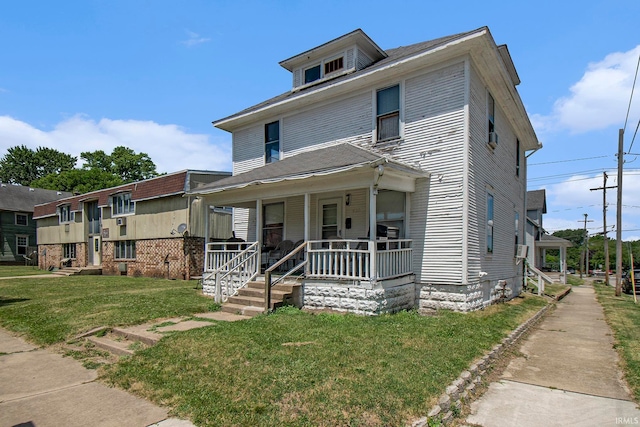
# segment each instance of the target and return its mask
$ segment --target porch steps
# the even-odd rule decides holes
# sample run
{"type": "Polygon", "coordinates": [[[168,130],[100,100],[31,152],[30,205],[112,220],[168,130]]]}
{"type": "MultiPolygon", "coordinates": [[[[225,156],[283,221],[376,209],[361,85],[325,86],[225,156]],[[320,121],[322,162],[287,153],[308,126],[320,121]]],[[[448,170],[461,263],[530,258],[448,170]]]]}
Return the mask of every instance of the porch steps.
{"type": "MultiPolygon", "coordinates": [[[[228,298],[227,302],[223,303],[221,309],[224,312],[244,315],[253,317],[258,315],[264,313],[265,299],[265,282],[253,281],[248,283],[246,287],[240,289],[237,295],[228,298]]],[[[293,304],[300,292],[300,285],[291,283],[276,284],[271,291],[271,310],[287,304],[293,304]]]]}
{"type": "Polygon", "coordinates": [[[88,275],[102,275],[102,268],[98,267],[65,267],[51,272],[53,274],[63,276],[88,275]]]}

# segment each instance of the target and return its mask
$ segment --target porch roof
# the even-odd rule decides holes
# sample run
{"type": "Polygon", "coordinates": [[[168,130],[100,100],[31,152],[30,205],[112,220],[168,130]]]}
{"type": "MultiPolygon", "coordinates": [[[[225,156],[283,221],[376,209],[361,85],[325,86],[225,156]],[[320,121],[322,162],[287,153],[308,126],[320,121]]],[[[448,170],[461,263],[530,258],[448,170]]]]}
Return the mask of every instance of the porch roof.
{"type": "Polygon", "coordinates": [[[542,248],[551,249],[555,249],[563,247],[571,247],[574,245],[570,241],[551,235],[543,234],[540,239],[540,240],[535,243],[537,247],[542,248]]]}
{"type": "Polygon", "coordinates": [[[200,187],[187,194],[204,195],[260,184],[276,183],[303,179],[318,176],[324,176],[366,167],[374,168],[380,165],[385,165],[397,172],[415,178],[429,177],[429,173],[420,169],[401,162],[388,156],[347,143],[343,143],[294,155],[283,159],[200,187]]]}

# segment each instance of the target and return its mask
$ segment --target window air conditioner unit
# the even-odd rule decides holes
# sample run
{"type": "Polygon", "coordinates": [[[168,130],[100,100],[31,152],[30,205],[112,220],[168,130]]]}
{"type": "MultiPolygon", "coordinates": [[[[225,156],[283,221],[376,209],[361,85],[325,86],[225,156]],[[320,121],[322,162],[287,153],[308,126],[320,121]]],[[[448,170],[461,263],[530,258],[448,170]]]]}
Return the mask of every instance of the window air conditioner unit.
{"type": "Polygon", "coordinates": [[[528,251],[528,246],[526,245],[517,245],[516,250],[516,258],[521,259],[523,259],[527,257],[528,251]]]}
{"type": "Polygon", "coordinates": [[[118,226],[126,226],[126,218],[123,217],[115,219],[118,226]]]}
{"type": "Polygon", "coordinates": [[[491,148],[495,148],[498,144],[498,134],[495,132],[489,132],[489,137],[488,144],[491,148]]]}

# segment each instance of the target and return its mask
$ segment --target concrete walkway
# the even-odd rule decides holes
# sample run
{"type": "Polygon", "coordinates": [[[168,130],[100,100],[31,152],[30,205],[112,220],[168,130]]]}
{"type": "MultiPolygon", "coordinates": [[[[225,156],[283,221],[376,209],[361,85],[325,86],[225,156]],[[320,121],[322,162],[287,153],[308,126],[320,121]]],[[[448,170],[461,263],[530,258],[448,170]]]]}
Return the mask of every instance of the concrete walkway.
{"type": "MultiPolygon", "coordinates": [[[[124,427],[194,427],[191,422],[174,418],[169,418],[165,409],[118,389],[108,387],[96,381],[97,371],[85,369],[79,361],[36,347],[0,328],[0,426],[43,427],[49,426],[82,427],[124,427]]],[[[236,321],[250,318],[224,312],[209,312],[183,318],[174,318],[170,322],[159,320],[148,324],[123,328],[130,333],[150,337],[154,343],[163,337],[162,332],[182,331],[214,325],[211,321],[193,321],[190,317],[203,318],[215,321],[236,321]],[[150,329],[153,325],[166,325],[150,329]]]]}
{"type": "Polygon", "coordinates": [[[523,342],[519,350],[523,355],[512,360],[504,372],[500,381],[491,383],[485,395],[471,405],[471,413],[466,421],[469,425],[489,427],[511,425],[526,426],[616,426],[628,424],[640,424],[640,411],[632,399],[618,365],[618,356],[613,347],[613,333],[604,320],[604,311],[597,302],[593,288],[589,286],[574,287],[569,295],[559,302],[555,311],[544,319],[523,342]]]}

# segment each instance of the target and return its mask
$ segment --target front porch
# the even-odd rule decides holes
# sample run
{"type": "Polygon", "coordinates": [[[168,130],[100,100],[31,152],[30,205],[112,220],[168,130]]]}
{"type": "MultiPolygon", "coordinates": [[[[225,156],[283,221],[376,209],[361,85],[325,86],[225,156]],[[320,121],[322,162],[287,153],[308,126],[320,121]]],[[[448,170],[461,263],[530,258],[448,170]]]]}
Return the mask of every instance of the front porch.
{"type": "Polygon", "coordinates": [[[203,293],[214,296],[217,302],[236,301],[235,296],[249,285],[255,289],[260,282],[264,290],[262,299],[255,299],[253,305],[262,305],[260,312],[272,308],[283,299],[271,301],[272,287],[286,283],[300,285],[302,289],[299,295],[294,294],[289,303],[311,309],[328,309],[366,314],[374,314],[414,307],[414,284],[412,260],[412,241],[408,239],[384,239],[376,240],[350,239],[304,240],[272,265],[264,265],[265,258],[261,252],[259,242],[214,242],[206,245],[205,272],[203,279],[203,293]]]}

